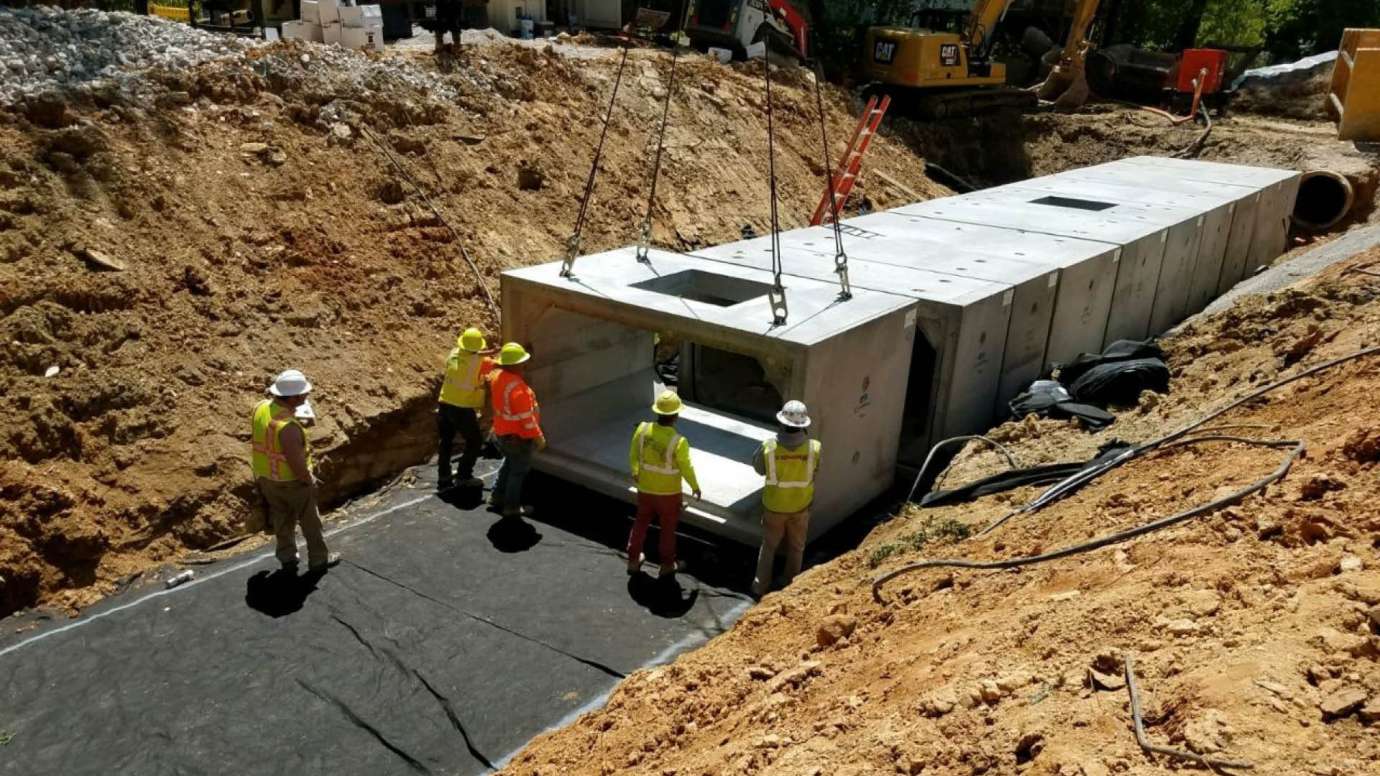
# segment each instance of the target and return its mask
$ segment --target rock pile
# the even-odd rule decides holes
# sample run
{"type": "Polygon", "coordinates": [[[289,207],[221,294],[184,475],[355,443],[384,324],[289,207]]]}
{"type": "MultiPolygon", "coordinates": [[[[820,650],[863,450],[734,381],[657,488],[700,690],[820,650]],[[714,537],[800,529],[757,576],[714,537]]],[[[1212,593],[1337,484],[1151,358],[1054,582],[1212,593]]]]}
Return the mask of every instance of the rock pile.
{"type": "Polygon", "coordinates": [[[94,10],[66,10],[45,6],[13,9],[0,8],[0,105],[13,104],[27,96],[53,91],[66,92],[92,91],[113,86],[122,92],[140,90],[139,72],[151,68],[181,69],[245,51],[257,43],[239,38],[200,31],[186,25],[157,18],[124,13],[106,13],[94,10]]]}

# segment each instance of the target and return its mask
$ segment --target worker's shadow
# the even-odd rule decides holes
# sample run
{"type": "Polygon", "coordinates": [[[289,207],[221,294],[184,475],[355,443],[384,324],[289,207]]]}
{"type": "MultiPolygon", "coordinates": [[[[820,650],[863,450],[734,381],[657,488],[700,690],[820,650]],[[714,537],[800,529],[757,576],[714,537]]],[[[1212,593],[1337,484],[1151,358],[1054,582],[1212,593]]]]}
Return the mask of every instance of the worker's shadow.
{"type": "Polygon", "coordinates": [[[655,615],[665,618],[681,618],[694,607],[700,593],[697,587],[687,592],[674,577],[668,580],[655,578],[640,571],[629,576],[627,587],[628,593],[633,600],[655,615]]]}
{"type": "Polygon", "coordinates": [[[529,550],[541,541],[542,535],[532,523],[520,518],[500,518],[491,525],[486,534],[493,547],[502,553],[519,553],[529,550]]]}
{"type": "Polygon", "coordinates": [[[295,573],[280,569],[273,571],[261,570],[247,579],[245,603],[251,608],[273,618],[279,618],[301,611],[306,600],[317,588],[318,583],[324,575],[325,571],[310,571],[300,576],[295,573]]]}

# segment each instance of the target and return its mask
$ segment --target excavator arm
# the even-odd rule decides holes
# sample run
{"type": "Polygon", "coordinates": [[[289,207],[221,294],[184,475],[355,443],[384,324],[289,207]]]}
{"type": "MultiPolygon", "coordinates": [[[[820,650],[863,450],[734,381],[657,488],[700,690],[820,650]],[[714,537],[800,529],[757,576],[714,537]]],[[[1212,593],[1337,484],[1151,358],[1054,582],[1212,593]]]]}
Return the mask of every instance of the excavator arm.
{"type": "Polygon", "coordinates": [[[1045,81],[1036,87],[1037,96],[1043,101],[1052,101],[1059,109],[1076,109],[1085,103],[1090,93],[1085,74],[1086,56],[1090,45],[1086,37],[1096,15],[1100,0],[1077,0],[1068,36],[1061,52],[1060,58],[1045,81]]]}
{"type": "Polygon", "coordinates": [[[1014,0],[978,0],[973,10],[966,32],[966,38],[971,56],[981,58],[988,53],[992,34],[1014,0]]]}

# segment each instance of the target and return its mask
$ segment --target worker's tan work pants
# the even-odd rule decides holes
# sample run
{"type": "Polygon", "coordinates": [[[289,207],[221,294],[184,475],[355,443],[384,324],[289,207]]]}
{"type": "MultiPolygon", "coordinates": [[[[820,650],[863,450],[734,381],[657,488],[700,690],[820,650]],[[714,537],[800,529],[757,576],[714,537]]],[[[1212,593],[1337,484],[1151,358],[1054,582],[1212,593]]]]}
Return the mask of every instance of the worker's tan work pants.
{"type": "Polygon", "coordinates": [[[765,511],[762,518],[763,538],[759,554],[756,573],[752,589],[757,596],[763,595],[771,585],[774,562],[778,547],[784,537],[786,544],[785,581],[787,585],[800,572],[808,530],[810,513],[808,509],[793,513],[782,513],[765,511]]]}
{"type": "Polygon", "coordinates": [[[312,568],[324,567],[328,560],[328,550],[325,543],[316,498],[315,488],[299,481],[279,482],[259,477],[257,483],[267,505],[268,516],[276,536],[276,557],[283,566],[293,566],[299,561],[294,528],[300,525],[308,550],[308,565],[312,568]]]}

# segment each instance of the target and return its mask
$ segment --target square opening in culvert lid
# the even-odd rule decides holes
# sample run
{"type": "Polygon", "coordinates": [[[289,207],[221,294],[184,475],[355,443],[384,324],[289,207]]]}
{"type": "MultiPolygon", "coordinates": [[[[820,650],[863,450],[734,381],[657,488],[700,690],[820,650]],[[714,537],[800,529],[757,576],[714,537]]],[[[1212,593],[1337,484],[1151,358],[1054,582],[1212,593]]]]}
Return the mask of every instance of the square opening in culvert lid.
{"type": "Polygon", "coordinates": [[[690,269],[632,284],[632,287],[689,300],[725,307],[732,306],[767,295],[771,287],[766,283],[694,269],[690,269]]]}
{"type": "Polygon", "coordinates": [[[1100,211],[1115,207],[1117,203],[1112,203],[1051,195],[1032,200],[1030,203],[1090,211],[1100,211]]]}

